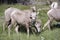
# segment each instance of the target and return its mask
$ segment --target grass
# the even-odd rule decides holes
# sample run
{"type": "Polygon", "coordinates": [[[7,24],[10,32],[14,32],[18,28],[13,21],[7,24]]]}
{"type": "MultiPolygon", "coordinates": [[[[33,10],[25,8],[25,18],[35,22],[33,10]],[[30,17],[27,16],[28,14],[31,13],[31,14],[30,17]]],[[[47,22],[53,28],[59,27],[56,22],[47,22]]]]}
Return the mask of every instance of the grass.
{"type": "Polygon", "coordinates": [[[10,5],[2,4],[4,5],[0,5],[0,16],[3,16],[4,12],[4,10],[8,8],[9,7],[14,7],[22,10],[27,9],[31,8],[30,7],[19,4],[16,4],[12,5],[14,4],[10,5]]]}
{"type": "MultiPolygon", "coordinates": [[[[9,5],[4,4],[0,5],[0,40],[60,40],[60,28],[55,27],[57,28],[54,27],[53,30],[51,30],[49,31],[46,26],[46,30],[45,30],[38,35],[34,33],[29,35],[31,36],[28,38],[27,39],[27,35],[26,32],[20,32],[17,37],[17,33],[16,35],[15,31],[12,30],[10,37],[8,35],[7,30],[6,32],[2,32],[2,25],[4,21],[4,10],[8,7],[10,6],[18,8],[24,10],[25,9],[29,9],[31,7],[27,6],[21,5],[20,4],[10,5],[9,5]]],[[[45,22],[46,22],[48,18],[46,14],[48,10],[41,10],[38,16],[40,20],[41,18],[42,22],[42,26],[43,26],[45,22]]],[[[54,23],[56,23],[55,21],[54,23]]]]}

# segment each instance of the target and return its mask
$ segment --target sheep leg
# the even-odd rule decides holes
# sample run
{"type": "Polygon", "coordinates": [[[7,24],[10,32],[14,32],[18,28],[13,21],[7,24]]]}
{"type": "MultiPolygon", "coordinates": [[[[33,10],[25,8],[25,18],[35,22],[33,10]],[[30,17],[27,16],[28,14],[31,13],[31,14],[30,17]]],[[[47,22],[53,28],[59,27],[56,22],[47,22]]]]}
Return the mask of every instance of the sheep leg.
{"type": "MultiPolygon", "coordinates": [[[[44,24],[43,31],[44,29],[50,22],[50,20],[49,20],[44,24]]],[[[49,29],[50,29],[50,28],[49,27],[49,29]]]]}
{"type": "Polygon", "coordinates": [[[4,21],[3,26],[3,33],[5,31],[5,27],[6,23],[4,21]]]}
{"type": "Polygon", "coordinates": [[[26,24],[27,32],[27,37],[29,37],[29,26],[30,25],[26,24]]]}
{"type": "Polygon", "coordinates": [[[7,21],[3,23],[3,33],[5,30],[6,25],[9,26],[7,24],[8,22],[7,21]]]}
{"type": "Polygon", "coordinates": [[[15,29],[15,30],[18,35],[18,30],[19,26],[17,25],[15,29]]]}
{"type": "Polygon", "coordinates": [[[15,21],[12,17],[11,22],[11,23],[8,27],[8,33],[9,37],[10,35],[11,30],[10,30],[12,26],[13,24],[14,26],[15,21]]]}
{"type": "Polygon", "coordinates": [[[29,28],[27,28],[27,37],[29,37],[29,28]]]}
{"type": "Polygon", "coordinates": [[[8,28],[8,34],[10,37],[10,33],[11,29],[10,31],[12,25],[9,25],[8,28]]]}
{"type": "Polygon", "coordinates": [[[47,27],[48,27],[49,30],[51,30],[51,25],[53,20],[51,19],[47,27]]]}
{"type": "Polygon", "coordinates": [[[47,26],[49,30],[51,30],[50,25],[51,27],[51,22],[49,22],[48,26],[47,26]]]}

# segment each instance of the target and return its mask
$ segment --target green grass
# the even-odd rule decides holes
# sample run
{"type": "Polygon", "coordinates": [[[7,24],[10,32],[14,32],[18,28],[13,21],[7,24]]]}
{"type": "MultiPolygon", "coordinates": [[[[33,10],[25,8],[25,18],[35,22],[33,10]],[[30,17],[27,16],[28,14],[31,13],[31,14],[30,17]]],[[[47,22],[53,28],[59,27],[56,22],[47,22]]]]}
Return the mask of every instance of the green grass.
{"type": "Polygon", "coordinates": [[[4,12],[4,10],[8,8],[9,7],[14,7],[22,10],[31,8],[29,6],[25,6],[20,4],[16,4],[12,5],[14,4],[10,5],[2,4],[4,5],[0,5],[0,16],[3,16],[4,12]]]}
{"type": "MultiPolygon", "coordinates": [[[[2,25],[4,21],[4,10],[8,7],[10,6],[18,8],[24,10],[25,9],[29,9],[31,7],[27,6],[21,5],[20,4],[10,5],[9,5],[4,4],[0,5],[0,40],[60,40],[60,28],[55,28],[54,26],[53,30],[51,30],[49,31],[46,26],[46,30],[43,31],[38,35],[34,33],[29,35],[31,36],[28,38],[27,39],[27,35],[26,32],[20,32],[18,35],[17,37],[17,35],[14,30],[13,32],[12,30],[10,37],[8,35],[7,30],[6,32],[2,32],[2,25]]],[[[40,20],[41,18],[42,23],[42,27],[43,25],[48,19],[47,14],[46,14],[48,10],[41,10],[38,16],[39,18],[40,20]]],[[[55,21],[54,25],[56,23],[55,21]]]]}

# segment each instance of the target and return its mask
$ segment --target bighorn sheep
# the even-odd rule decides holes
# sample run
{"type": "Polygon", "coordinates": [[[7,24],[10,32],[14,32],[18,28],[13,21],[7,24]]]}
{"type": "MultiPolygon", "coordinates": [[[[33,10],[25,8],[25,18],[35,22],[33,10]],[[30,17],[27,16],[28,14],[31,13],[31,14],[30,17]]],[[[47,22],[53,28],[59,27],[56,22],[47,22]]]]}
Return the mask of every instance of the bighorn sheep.
{"type": "MultiPolygon", "coordinates": [[[[14,20],[15,22],[21,24],[19,23],[24,24],[26,25],[28,36],[29,34],[29,25],[30,27],[29,22],[30,24],[31,20],[35,20],[36,18],[36,13],[34,7],[32,12],[30,11],[31,12],[24,11],[14,8],[8,8],[5,12],[5,22],[9,23],[8,24],[8,31],[10,35],[9,29],[10,31],[10,27],[14,24],[14,20]],[[18,17],[19,20],[17,20],[18,17]],[[21,16],[21,20],[20,18],[21,16]],[[13,15],[13,16],[12,17],[12,15],[13,15]],[[15,15],[15,16],[14,17],[14,15],[15,15]],[[20,16],[19,17],[19,15],[20,15],[20,16]],[[16,18],[16,19],[15,20],[15,18],[16,18]],[[22,21],[19,21],[20,20],[22,21]],[[11,22],[11,23],[10,24],[10,22],[11,22]],[[27,26],[28,26],[28,27],[27,28],[27,26]]],[[[18,26],[16,27],[17,29],[15,30],[18,30],[18,26]]],[[[17,33],[19,32],[17,31],[16,31],[17,33]]],[[[3,27],[4,29],[4,26],[3,27]]],[[[39,30],[39,29],[38,28],[38,30],[39,30]]]]}
{"type": "Polygon", "coordinates": [[[49,18],[45,25],[44,25],[43,29],[48,25],[49,30],[50,30],[50,26],[53,20],[60,21],[60,9],[52,9],[48,11],[47,14],[49,18]]]}
{"type": "MultiPolygon", "coordinates": [[[[4,13],[5,17],[5,21],[3,25],[3,32],[5,29],[6,24],[8,26],[11,22],[11,16],[10,18],[11,13],[15,10],[19,10],[19,9],[11,7],[7,9],[6,9],[4,13]]],[[[30,13],[31,15],[32,10],[25,10],[22,12],[30,13]]],[[[32,9],[35,10],[34,6],[32,9]]]]}

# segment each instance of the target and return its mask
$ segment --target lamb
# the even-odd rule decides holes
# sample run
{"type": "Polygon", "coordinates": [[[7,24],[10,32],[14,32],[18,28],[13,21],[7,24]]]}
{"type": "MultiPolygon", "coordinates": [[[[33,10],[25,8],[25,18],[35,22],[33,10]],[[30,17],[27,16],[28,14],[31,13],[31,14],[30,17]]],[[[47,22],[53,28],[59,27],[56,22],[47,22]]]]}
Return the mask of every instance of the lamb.
{"type": "MultiPolygon", "coordinates": [[[[34,11],[35,9],[34,8],[32,12],[31,11],[30,12],[24,11],[15,8],[10,8],[5,11],[5,18],[6,19],[5,22],[7,22],[9,25],[8,25],[8,31],[10,35],[9,29],[10,30],[10,25],[13,25],[14,24],[14,21],[12,21],[13,23],[12,24],[8,22],[11,22],[11,19],[13,19],[13,18],[11,18],[11,15],[14,14],[15,16],[17,15],[15,15],[15,11],[18,12],[18,14],[20,13],[21,14],[24,15],[25,17],[21,16],[21,17],[23,17],[22,19],[24,20],[22,22],[21,24],[23,24],[23,22],[26,24],[25,22],[27,22],[29,24],[31,22],[32,18],[34,20],[36,19],[36,12],[34,11]],[[27,19],[29,19],[28,21],[27,19]],[[28,13],[26,14],[26,13],[28,13]],[[25,18],[27,18],[25,19],[25,18]],[[12,10],[12,11],[11,11],[12,10]],[[21,12],[21,13],[20,12],[21,12]],[[26,20],[26,21],[25,20],[26,20]]],[[[28,33],[29,36],[29,31],[26,32],[28,33]]],[[[17,16],[18,18],[20,18],[17,16]]],[[[18,21],[17,19],[16,21],[18,21]]],[[[18,26],[16,28],[18,28],[18,26]]],[[[16,31],[18,33],[18,31],[16,31]]],[[[18,19],[21,20],[21,19],[18,19]]],[[[17,14],[17,13],[16,13],[17,14]]],[[[15,19],[14,19],[15,20],[15,19]]],[[[16,23],[17,23],[17,22],[16,23]]],[[[29,25],[28,25],[29,26],[29,25]]],[[[4,27],[3,27],[4,28],[4,27]]],[[[29,28],[29,27],[28,27],[29,28]]],[[[17,30],[17,29],[16,29],[17,30]]],[[[39,29],[38,29],[39,30],[39,29]]]]}
{"type": "Polygon", "coordinates": [[[37,19],[36,18],[35,27],[38,29],[37,32],[41,32],[41,28],[42,24],[41,20],[37,19]]]}
{"type": "MultiPolygon", "coordinates": [[[[9,26],[7,25],[11,24],[11,16],[10,18],[11,13],[15,10],[21,10],[16,8],[11,7],[7,9],[6,9],[4,13],[5,15],[5,20],[3,26],[3,32],[5,30],[5,26],[9,26]]],[[[29,13],[28,17],[29,15],[30,17],[30,15],[32,11],[33,10],[24,10],[23,12],[29,13]]],[[[31,8],[34,10],[36,10],[34,8],[36,7],[31,8]]],[[[26,15],[27,15],[27,14],[26,13],[26,15]]]]}
{"type": "Polygon", "coordinates": [[[44,24],[43,30],[47,25],[50,31],[51,29],[50,27],[52,22],[54,20],[58,22],[60,21],[60,9],[52,9],[48,11],[47,14],[49,18],[45,25],[44,24]]]}

